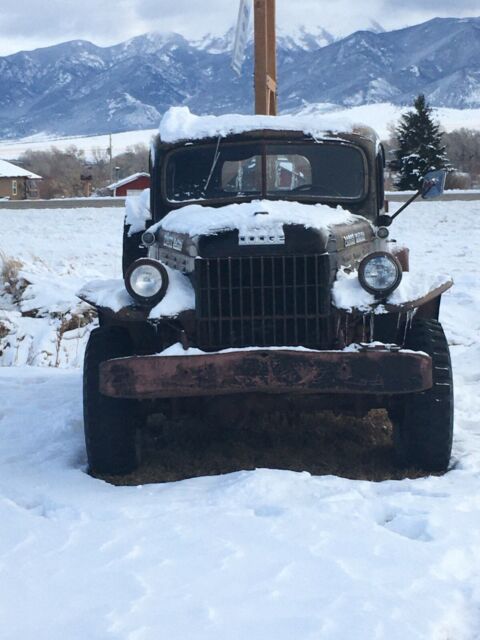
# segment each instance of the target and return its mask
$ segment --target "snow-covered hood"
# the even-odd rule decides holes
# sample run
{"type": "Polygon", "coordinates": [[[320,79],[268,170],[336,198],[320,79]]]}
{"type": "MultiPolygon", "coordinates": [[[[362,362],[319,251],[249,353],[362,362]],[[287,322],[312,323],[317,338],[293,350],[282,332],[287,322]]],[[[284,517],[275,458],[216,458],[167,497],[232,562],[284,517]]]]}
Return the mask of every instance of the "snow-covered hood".
{"type": "Polygon", "coordinates": [[[320,231],[328,230],[338,225],[351,225],[360,221],[370,224],[364,217],[353,214],[339,206],[333,208],[327,205],[319,204],[305,204],[289,201],[260,200],[247,203],[232,204],[217,208],[193,204],[171,212],[149,230],[156,232],[160,231],[181,234],[187,234],[191,237],[216,235],[226,231],[238,230],[240,236],[254,235],[259,232],[273,236],[284,233],[284,225],[295,225],[320,231]]]}

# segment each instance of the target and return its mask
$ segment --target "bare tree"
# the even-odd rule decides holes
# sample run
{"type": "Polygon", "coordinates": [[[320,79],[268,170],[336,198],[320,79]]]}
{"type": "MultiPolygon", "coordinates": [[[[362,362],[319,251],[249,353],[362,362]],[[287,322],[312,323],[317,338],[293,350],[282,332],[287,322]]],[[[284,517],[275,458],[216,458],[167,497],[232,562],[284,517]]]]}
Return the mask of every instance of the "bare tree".
{"type": "Polygon", "coordinates": [[[39,151],[27,150],[19,159],[19,163],[24,167],[42,176],[43,180],[39,183],[40,197],[45,198],[80,196],[84,193],[81,176],[86,163],[84,152],[73,145],[64,150],[52,147],[47,151],[39,151]]]}
{"type": "Polygon", "coordinates": [[[470,175],[473,186],[480,186],[480,131],[462,128],[445,134],[444,139],[447,149],[448,155],[452,163],[459,171],[470,175]]]}
{"type": "MultiPolygon", "coordinates": [[[[106,150],[99,148],[93,148],[87,159],[84,151],[72,145],[63,151],[53,146],[48,150],[38,151],[28,150],[21,155],[17,162],[27,169],[44,177],[39,186],[41,198],[75,197],[82,196],[85,192],[82,178],[88,175],[93,191],[105,188],[111,181],[110,159],[106,150]]],[[[139,172],[149,172],[149,151],[147,146],[143,144],[137,144],[126,148],[126,152],[116,155],[113,159],[114,166],[119,168],[117,175],[121,178],[139,172]]]]}
{"type": "Polygon", "coordinates": [[[119,167],[119,178],[127,177],[129,175],[140,172],[149,172],[149,148],[144,144],[140,143],[127,147],[125,152],[114,157],[114,163],[115,167],[119,167]]]}

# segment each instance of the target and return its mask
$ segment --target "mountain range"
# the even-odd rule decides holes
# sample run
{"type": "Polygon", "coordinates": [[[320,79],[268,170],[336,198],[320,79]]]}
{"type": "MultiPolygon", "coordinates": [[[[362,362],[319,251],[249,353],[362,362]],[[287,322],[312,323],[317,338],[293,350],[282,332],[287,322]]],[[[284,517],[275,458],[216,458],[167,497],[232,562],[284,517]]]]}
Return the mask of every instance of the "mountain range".
{"type": "MultiPolygon", "coordinates": [[[[177,34],[145,34],[111,47],[99,47],[89,42],[77,40],[41,49],[0,57],[0,138],[18,138],[41,133],[52,135],[87,135],[156,127],[164,110],[173,105],[187,105],[196,113],[251,112],[253,103],[253,50],[250,42],[242,76],[235,75],[230,66],[230,53],[233,34],[231,30],[223,37],[207,37],[192,43],[177,34]]],[[[389,32],[376,25],[369,31],[358,31],[345,38],[337,40],[322,28],[300,30],[293,36],[278,34],[279,105],[282,111],[298,109],[309,103],[329,103],[346,106],[383,102],[409,105],[417,94],[425,93],[431,105],[463,109],[480,107],[480,17],[459,19],[437,18],[422,24],[389,32]]]]}

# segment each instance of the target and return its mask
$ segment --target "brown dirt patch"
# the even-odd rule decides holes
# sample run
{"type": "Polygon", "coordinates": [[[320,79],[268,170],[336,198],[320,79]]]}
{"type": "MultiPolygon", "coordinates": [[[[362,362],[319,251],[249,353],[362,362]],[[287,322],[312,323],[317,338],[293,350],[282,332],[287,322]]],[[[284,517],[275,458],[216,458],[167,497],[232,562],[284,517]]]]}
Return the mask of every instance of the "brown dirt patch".
{"type": "Polygon", "coordinates": [[[307,471],[314,475],[335,475],[347,478],[377,481],[423,476],[417,469],[399,470],[394,464],[392,440],[392,428],[385,411],[374,410],[364,418],[337,416],[330,412],[251,414],[243,419],[185,417],[173,419],[158,415],[151,416],[143,433],[144,462],[138,472],[122,477],[109,477],[104,479],[118,485],[132,485],[173,481],[193,477],[222,474],[258,468],[268,468],[307,471]]]}

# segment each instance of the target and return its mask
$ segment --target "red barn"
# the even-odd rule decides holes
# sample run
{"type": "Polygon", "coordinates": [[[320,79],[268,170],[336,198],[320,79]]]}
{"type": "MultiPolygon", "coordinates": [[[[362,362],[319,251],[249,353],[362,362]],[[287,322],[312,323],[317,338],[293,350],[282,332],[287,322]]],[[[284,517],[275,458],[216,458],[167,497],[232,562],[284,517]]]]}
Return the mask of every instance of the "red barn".
{"type": "Polygon", "coordinates": [[[114,183],[108,186],[107,189],[111,191],[113,196],[124,197],[128,195],[134,195],[138,194],[145,189],[150,188],[150,174],[146,173],[136,173],[114,183]]]}

